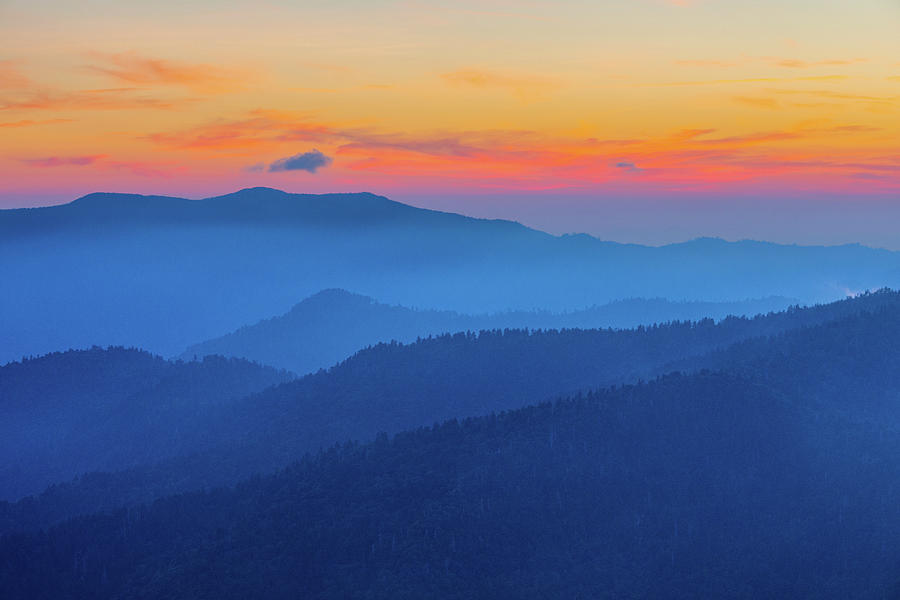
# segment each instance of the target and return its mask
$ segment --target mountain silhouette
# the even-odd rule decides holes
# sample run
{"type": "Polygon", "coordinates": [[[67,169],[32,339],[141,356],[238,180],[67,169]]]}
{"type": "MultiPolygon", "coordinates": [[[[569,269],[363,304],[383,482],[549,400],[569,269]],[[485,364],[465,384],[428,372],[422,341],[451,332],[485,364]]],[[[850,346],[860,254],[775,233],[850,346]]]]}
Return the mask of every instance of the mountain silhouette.
{"type": "MultiPolygon", "coordinates": [[[[386,223],[413,224],[437,223],[442,225],[484,221],[455,214],[413,207],[372,193],[293,194],[266,187],[255,187],[220,196],[197,200],[165,196],[147,196],[138,194],[92,193],[63,205],[23,209],[3,210],[0,229],[6,239],[42,234],[52,227],[57,231],[100,231],[102,227],[112,226],[125,229],[150,225],[286,225],[344,227],[362,227],[386,223]]],[[[488,222],[536,234],[540,233],[513,222],[496,220],[488,222]]]]}
{"type": "Polygon", "coordinates": [[[132,344],[169,357],[200,341],[215,338],[262,319],[287,312],[299,300],[327,288],[349,289],[387,304],[479,314],[517,310],[573,311],[626,298],[659,298],[716,302],[780,296],[806,303],[835,300],[853,292],[900,284],[900,253],[857,246],[810,247],[705,239],[659,247],[612,243],[584,235],[554,236],[508,221],[479,219],[412,207],[372,194],[291,194],[266,188],[255,188],[204,200],[121,194],[91,194],[66,205],[0,211],[0,278],[5,284],[0,299],[0,363],[67,348],[132,344]]]}
{"type": "Polygon", "coordinates": [[[788,299],[772,298],[754,301],[717,303],[693,302],[672,302],[661,299],[628,299],[588,309],[559,314],[546,311],[513,311],[484,315],[465,315],[453,311],[419,310],[380,303],[371,298],[337,289],[320,292],[300,302],[285,314],[243,327],[227,335],[191,346],[180,357],[185,360],[210,355],[238,357],[303,374],[332,366],[359,350],[378,343],[395,341],[409,343],[421,338],[445,333],[502,329],[626,328],[672,321],[693,321],[705,318],[721,319],[730,315],[740,316],[762,314],[784,309],[792,304],[788,299]]]}

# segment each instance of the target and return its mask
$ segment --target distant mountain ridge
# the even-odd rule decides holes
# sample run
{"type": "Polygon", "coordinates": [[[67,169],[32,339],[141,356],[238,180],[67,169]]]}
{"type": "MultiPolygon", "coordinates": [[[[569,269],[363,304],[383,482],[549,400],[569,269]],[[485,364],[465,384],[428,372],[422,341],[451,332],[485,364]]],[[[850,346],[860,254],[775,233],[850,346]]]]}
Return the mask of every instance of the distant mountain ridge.
{"type": "MultiPolygon", "coordinates": [[[[794,398],[808,410],[835,412],[836,406],[871,407],[873,414],[883,416],[900,389],[900,346],[892,342],[900,332],[900,293],[884,291],[827,305],[794,309],[750,319],[731,317],[719,322],[678,323],[627,330],[571,330],[528,333],[520,330],[444,335],[408,344],[380,344],[358,353],[333,368],[220,404],[206,404],[187,414],[186,425],[173,431],[157,425],[171,422],[162,418],[128,424],[128,441],[167,451],[178,448],[182,455],[115,473],[92,473],[50,488],[38,497],[0,506],[0,532],[44,526],[67,516],[149,501],[162,495],[231,484],[257,473],[271,472],[310,452],[350,439],[367,441],[380,432],[393,433],[453,418],[471,417],[509,410],[579,392],[647,380],[676,369],[689,373],[715,367],[756,381],[794,398]],[[865,402],[847,400],[847,388],[865,390],[865,402]],[[771,376],[751,366],[772,363],[771,376]],[[793,389],[798,377],[803,379],[801,390],[793,389]],[[835,377],[847,380],[840,387],[833,384],[835,377]]],[[[30,378],[58,386],[67,382],[53,369],[34,370],[30,378]]],[[[222,380],[215,389],[228,388],[235,375],[204,369],[222,380]]],[[[32,457],[35,469],[58,464],[59,458],[32,457]]],[[[53,426],[53,418],[34,419],[34,428],[53,426]]],[[[81,423],[88,435],[95,436],[95,423],[81,423]]],[[[199,364],[220,367],[225,359],[217,358],[199,364]]],[[[138,402],[135,410],[145,415],[146,403],[138,402]]],[[[198,369],[198,363],[184,363],[183,368],[198,369]]],[[[76,352],[69,359],[92,358],[76,352]]],[[[17,432],[15,421],[6,426],[17,432]]],[[[871,423],[889,423],[882,418],[871,423]]]]}
{"type": "Polygon", "coordinates": [[[198,341],[214,338],[272,315],[283,314],[299,300],[329,288],[348,289],[388,304],[473,314],[539,310],[565,312],[627,298],[660,298],[717,302],[780,296],[806,303],[831,301],[862,290],[900,286],[900,253],[851,245],[822,247],[704,239],[658,247],[608,242],[587,235],[555,236],[508,221],[479,219],[413,207],[372,194],[291,194],[266,188],[254,188],[203,200],[116,194],[91,194],[64,206],[0,211],[0,341],[0,363],[71,347],[134,345],[170,357],[198,341]]]}
{"type": "Polygon", "coordinates": [[[316,194],[293,194],[271,188],[257,187],[244,189],[234,193],[198,200],[177,197],[99,192],[86,195],[66,204],[46,207],[0,210],[0,241],[37,234],[50,223],[57,231],[74,230],[99,226],[133,226],[240,225],[363,226],[371,224],[417,222],[430,219],[501,223],[508,227],[537,232],[511,221],[481,219],[411,206],[368,192],[316,194]]]}
{"type": "Polygon", "coordinates": [[[583,329],[612,328],[622,329],[671,321],[697,321],[706,318],[721,319],[727,316],[751,316],[782,310],[795,303],[789,299],[777,298],[725,303],[685,302],[677,303],[659,299],[630,299],[561,314],[544,311],[520,311],[481,315],[465,315],[453,311],[419,310],[383,304],[371,298],[338,289],[321,291],[299,303],[286,313],[239,329],[226,335],[191,346],[179,357],[185,360],[210,355],[238,357],[303,374],[329,367],[371,344],[394,341],[408,343],[420,338],[447,333],[501,329],[554,329],[577,328],[583,329]]]}

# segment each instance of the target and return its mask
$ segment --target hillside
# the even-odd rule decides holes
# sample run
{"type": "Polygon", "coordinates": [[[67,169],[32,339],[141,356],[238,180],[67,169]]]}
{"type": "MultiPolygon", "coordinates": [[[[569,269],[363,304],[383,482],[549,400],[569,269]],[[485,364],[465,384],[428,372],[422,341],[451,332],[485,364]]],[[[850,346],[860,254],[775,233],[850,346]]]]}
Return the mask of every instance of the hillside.
{"type": "Polygon", "coordinates": [[[0,586],[6,598],[241,598],[262,593],[269,597],[465,598],[626,597],[661,598],[883,598],[896,590],[900,543],[892,533],[900,523],[900,512],[889,482],[900,476],[896,438],[875,439],[806,410],[787,397],[736,376],[706,373],[688,377],[680,376],[482,418],[453,421],[361,445],[343,445],[307,459],[274,476],[246,482],[234,489],[175,496],[145,507],[72,520],[45,533],[7,536],[0,540],[0,586]]]}
{"type": "Polygon", "coordinates": [[[0,470],[0,499],[16,499],[42,490],[51,483],[68,480],[82,473],[101,470],[118,470],[186,453],[179,442],[188,431],[194,440],[192,451],[203,438],[210,413],[252,393],[292,378],[289,374],[240,360],[209,357],[199,362],[170,362],[142,351],[120,348],[94,349],[57,353],[0,367],[0,456],[4,457],[0,470]]]}
{"type": "Polygon", "coordinates": [[[717,302],[780,296],[806,303],[835,300],[850,292],[900,285],[900,254],[861,246],[809,247],[704,239],[658,247],[613,243],[586,236],[554,236],[507,221],[483,220],[411,207],[371,194],[290,194],[266,188],[254,188],[223,196],[199,200],[118,194],[93,194],[62,206],[0,211],[0,279],[6,284],[0,302],[1,363],[64,348],[131,344],[169,357],[200,341],[216,338],[250,323],[287,312],[297,301],[329,288],[349,289],[391,305],[479,314],[515,310],[573,311],[626,298],[660,298],[717,302]]]}
{"type": "Polygon", "coordinates": [[[672,302],[661,299],[629,299],[587,309],[558,314],[545,311],[511,311],[486,315],[465,315],[451,311],[419,310],[379,303],[373,299],[341,290],[324,290],[297,304],[287,313],[246,326],[226,335],[191,346],[180,357],[185,360],[208,355],[239,357],[304,374],[332,366],[359,350],[381,342],[411,343],[420,338],[452,332],[513,329],[627,328],[673,321],[697,321],[705,318],[720,319],[730,315],[751,316],[786,309],[792,302],[782,298],[722,303],[698,302],[672,302]]]}
{"type": "MultiPolygon", "coordinates": [[[[179,430],[175,439],[184,456],[110,475],[96,474],[53,488],[37,498],[13,504],[0,504],[0,531],[46,525],[65,516],[148,501],[161,495],[232,483],[255,473],[271,472],[303,455],[348,439],[370,441],[380,432],[394,433],[445,420],[514,409],[577,392],[651,378],[677,367],[688,372],[710,367],[731,371],[780,395],[792,397],[806,409],[842,416],[844,407],[861,407],[859,390],[875,405],[885,406],[900,390],[900,383],[892,373],[900,372],[900,349],[890,341],[900,332],[900,293],[885,291],[831,304],[752,318],[729,318],[716,325],[712,320],[622,331],[567,331],[527,332],[516,330],[438,336],[409,345],[381,344],[361,352],[334,368],[290,382],[202,414],[201,427],[179,430]],[[768,371],[767,363],[784,365],[777,370],[768,371]],[[787,347],[777,340],[792,340],[787,347]],[[886,374],[872,378],[873,371],[886,374]]],[[[155,445],[155,433],[151,428],[139,439],[155,445]]],[[[166,432],[165,443],[173,446],[172,432],[166,432]]]]}
{"type": "Polygon", "coordinates": [[[852,422],[874,421],[894,431],[900,429],[900,311],[890,306],[873,306],[871,310],[824,323],[818,326],[792,329],[765,338],[749,338],[706,355],[668,364],[665,369],[693,370],[699,368],[723,370],[743,376],[760,378],[770,387],[804,400],[805,405],[817,410],[839,413],[852,422]],[[852,375],[847,374],[848,365],[853,365],[852,375]]]}

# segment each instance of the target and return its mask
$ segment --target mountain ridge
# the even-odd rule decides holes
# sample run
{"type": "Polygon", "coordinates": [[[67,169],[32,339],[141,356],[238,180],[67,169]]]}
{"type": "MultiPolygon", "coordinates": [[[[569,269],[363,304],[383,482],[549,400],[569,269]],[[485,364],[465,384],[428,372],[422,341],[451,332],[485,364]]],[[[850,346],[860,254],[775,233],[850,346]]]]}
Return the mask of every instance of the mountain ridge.
{"type": "Polygon", "coordinates": [[[266,187],[253,187],[226,194],[196,199],[172,196],[108,192],[92,192],[67,203],[51,206],[0,210],[0,231],[14,237],[29,233],[27,228],[36,226],[31,221],[38,218],[53,219],[56,229],[75,228],[86,223],[113,222],[129,223],[134,219],[155,220],[155,224],[224,224],[275,223],[283,225],[320,226],[325,223],[332,225],[360,225],[382,221],[402,223],[410,221],[427,224],[442,219],[469,224],[485,223],[546,236],[550,235],[517,222],[503,219],[485,219],[409,205],[369,192],[307,194],[293,193],[266,187]],[[3,228],[4,220],[12,220],[15,226],[3,228]]]}
{"type": "Polygon", "coordinates": [[[504,329],[627,329],[638,326],[675,321],[695,321],[705,318],[722,319],[729,316],[751,316],[784,310],[797,301],[781,298],[770,298],[727,303],[671,302],[664,299],[628,299],[563,313],[544,311],[513,311],[476,315],[384,304],[370,297],[331,287],[297,303],[285,313],[243,326],[222,336],[194,344],[179,355],[181,359],[210,355],[240,357],[303,374],[332,366],[361,349],[377,343],[395,341],[407,343],[432,335],[469,331],[504,329]]]}
{"type": "MultiPolygon", "coordinates": [[[[177,196],[115,192],[91,192],[66,203],[48,206],[0,209],[0,226],[4,214],[30,214],[67,208],[116,209],[131,206],[146,206],[158,202],[181,208],[202,206],[208,208],[227,206],[242,207],[248,202],[287,200],[294,204],[302,202],[362,199],[370,203],[375,199],[382,207],[421,215],[425,214],[456,218],[470,222],[500,225],[542,234],[550,237],[575,241],[583,240],[603,244],[651,249],[674,248],[688,246],[703,247],[709,245],[719,246],[752,245],[792,248],[849,248],[856,247],[893,253],[899,252],[855,242],[836,244],[807,244],[785,243],[749,238],[730,240],[715,236],[704,235],[676,242],[654,245],[602,239],[586,232],[552,234],[510,219],[476,217],[453,212],[420,207],[390,199],[386,196],[366,191],[359,192],[297,193],[264,186],[256,186],[229,193],[195,199],[177,196]]],[[[354,208],[353,205],[347,206],[345,202],[343,208],[354,208]]],[[[254,209],[267,208],[254,205],[254,209]]],[[[364,205],[360,203],[355,208],[360,208],[364,205]]]]}
{"type": "Polygon", "coordinates": [[[473,314],[521,310],[569,311],[625,298],[661,298],[718,302],[782,295],[805,304],[834,300],[856,291],[900,286],[900,253],[857,246],[785,246],[762,242],[703,241],[658,247],[620,244],[585,236],[558,237],[509,221],[489,221],[413,207],[372,194],[296,195],[269,189],[251,189],[202,201],[163,197],[130,196],[118,207],[117,195],[94,195],[60,207],[0,211],[0,280],[6,285],[0,297],[0,362],[71,347],[135,345],[165,356],[173,356],[199,340],[207,340],[291,308],[299,300],[327,288],[350,289],[388,304],[473,314]]]}
{"type": "Polygon", "coordinates": [[[730,318],[716,325],[711,320],[646,327],[626,331],[568,330],[561,332],[486,331],[479,334],[448,334],[407,344],[377,344],[329,369],[271,387],[191,418],[199,426],[161,434],[150,427],[131,435],[146,444],[159,437],[185,451],[183,456],[114,473],[92,473],[52,487],[39,496],[12,503],[0,503],[0,532],[47,525],[64,517],[121,505],[148,502],[161,495],[231,484],[256,473],[271,472],[305,454],[349,439],[367,441],[384,431],[390,434],[449,419],[498,413],[572,394],[651,379],[680,368],[693,373],[712,367],[757,380],[761,373],[743,367],[773,362],[775,377],[758,381],[781,394],[789,393],[810,410],[822,405],[833,413],[845,388],[830,384],[834,377],[846,377],[850,386],[865,389],[873,418],[868,423],[880,426],[893,401],[887,393],[900,388],[900,351],[891,341],[900,328],[900,293],[885,291],[828,305],[794,309],[754,319],[730,318]],[[808,390],[791,390],[791,378],[803,377],[808,390]],[[804,362],[797,369],[785,356],[804,362]],[[879,378],[868,375],[872,370],[886,373],[879,378]],[[847,347],[846,338],[862,348],[847,347]]]}

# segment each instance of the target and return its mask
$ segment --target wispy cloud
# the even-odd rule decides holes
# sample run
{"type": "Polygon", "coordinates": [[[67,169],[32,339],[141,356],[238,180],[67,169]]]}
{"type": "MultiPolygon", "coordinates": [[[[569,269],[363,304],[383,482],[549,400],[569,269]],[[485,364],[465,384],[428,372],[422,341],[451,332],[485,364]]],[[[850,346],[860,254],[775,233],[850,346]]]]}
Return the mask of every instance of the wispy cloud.
{"type": "Polygon", "coordinates": [[[800,89],[774,89],[769,92],[781,95],[801,95],[833,100],[840,100],[855,101],[879,104],[894,104],[900,101],[900,96],[878,96],[844,92],[834,90],[822,89],[814,89],[810,90],[800,89]]]}
{"type": "Polygon", "coordinates": [[[148,134],[145,138],[160,145],[185,150],[235,149],[240,150],[250,150],[266,146],[275,146],[282,142],[318,142],[335,139],[338,134],[332,127],[312,122],[309,116],[273,111],[256,110],[248,113],[245,118],[234,120],[219,120],[178,131],[148,134]]]}
{"type": "Polygon", "coordinates": [[[17,63],[11,60],[0,60],[0,89],[26,89],[31,87],[35,84],[30,78],[23,74],[17,66],[17,63]]]}
{"type": "Polygon", "coordinates": [[[196,100],[188,98],[166,98],[148,95],[132,88],[115,88],[113,89],[97,89],[70,91],[64,91],[48,89],[40,89],[23,94],[0,98],[0,111],[63,110],[110,110],[155,109],[169,110],[182,107],[196,100]]]}
{"type": "Polygon", "coordinates": [[[251,149],[297,142],[325,143],[337,146],[340,151],[390,149],[405,150],[429,155],[472,156],[480,151],[478,147],[462,141],[459,134],[412,135],[394,132],[385,132],[364,128],[315,123],[309,117],[263,111],[253,111],[247,118],[233,121],[219,121],[178,132],[150,134],[147,139],[159,144],[186,150],[211,149],[251,149]]]}
{"type": "Polygon", "coordinates": [[[808,127],[803,129],[804,131],[818,133],[825,133],[832,134],[836,133],[841,134],[846,134],[869,133],[882,131],[882,128],[855,124],[853,125],[839,125],[823,127],[808,127]]]}
{"type": "Polygon", "coordinates": [[[732,136],[699,140],[695,143],[706,145],[737,145],[744,146],[754,144],[777,142],[799,138],[801,134],[795,131],[764,131],[732,136]]]}
{"type": "Polygon", "coordinates": [[[120,82],[141,86],[178,86],[201,92],[219,92],[240,89],[246,84],[249,74],[208,64],[190,63],[147,57],[132,53],[120,54],[97,54],[93,55],[100,63],[84,66],[87,70],[106,76],[120,82]]]}
{"type": "Polygon", "coordinates": [[[44,168],[48,168],[68,166],[84,166],[91,165],[102,159],[106,158],[106,155],[87,155],[83,156],[74,156],[64,157],[54,156],[41,158],[21,159],[22,162],[32,167],[44,168]]]}
{"type": "Polygon", "coordinates": [[[715,129],[709,128],[704,128],[700,129],[682,129],[670,135],[669,139],[676,142],[681,142],[695,139],[715,132],[715,129]]]}
{"type": "Polygon", "coordinates": [[[151,163],[142,161],[122,160],[114,160],[103,154],[95,155],[57,156],[34,158],[24,158],[19,160],[30,167],[39,168],[85,167],[116,171],[125,171],[135,175],[147,177],[166,177],[178,172],[182,172],[183,168],[174,167],[170,164],[151,163]]]}
{"type": "MultiPolygon", "coordinates": [[[[166,110],[184,107],[199,100],[193,97],[172,97],[164,93],[160,95],[147,89],[155,84],[165,84],[188,87],[194,91],[219,89],[223,85],[234,85],[234,80],[225,76],[222,70],[206,65],[184,65],[144,58],[133,55],[107,55],[112,62],[106,66],[94,65],[86,68],[110,76],[118,82],[129,84],[124,86],[87,89],[67,89],[34,81],[21,73],[12,61],[0,61],[0,111],[124,110],[141,109],[153,109],[166,110]]],[[[35,124],[39,121],[23,121],[35,124]]]]}
{"type": "Polygon", "coordinates": [[[105,169],[128,172],[134,175],[145,177],[161,178],[170,177],[186,171],[185,167],[168,163],[164,163],[141,161],[104,160],[98,164],[105,169]]]}
{"type": "Polygon", "coordinates": [[[363,130],[350,130],[341,131],[341,136],[349,141],[340,145],[340,151],[344,152],[355,149],[396,149],[436,156],[447,156],[470,157],[480,152],[479,148],[462,141],[458,135],[452,135],[440,134],[424,136],[413,136],[400,134],[380,133],[363,130]]]}
{"type": "MultiPolygon", "coordinates": [[[[335,123],[318,123],[310,116],[257,110],[245,119],[228,122],[224,121],[152,138],[157,142],[186,151],[206,153],[211,148],[245,152],[257,156],[262,152],[274,152],[299,141],[316,143],[342,157],[341,171],[387,177],[447,182],[464,181],[469,185],[515,189],[534,189],[541,186],[611,185],[685,187],[690,189],[752,181],[773,181],[775,177],[788,178],[816,177],[818,181],[839,180],[850,172],[882,173],[886,159],[867,146],[866,136],[878,129],[862,124],[831,123],[821,120],[783,129],[716,134],[716,129],[699,127],[680,129],[660,136],[637,139],[559,137],[528,130],[503,130],[404,132],[345,126],[335,123]],[[849,135],[858,136],[851,147],[833,140],[849,135]],[[830,147],[831,161],[821,161],[822,147],[830,147]],[[627,179],[624,174],[641,174],[627,179]]],[[[256,172],[267,170],[267,164],[256,164],[244,169],[256,172]]]]}

